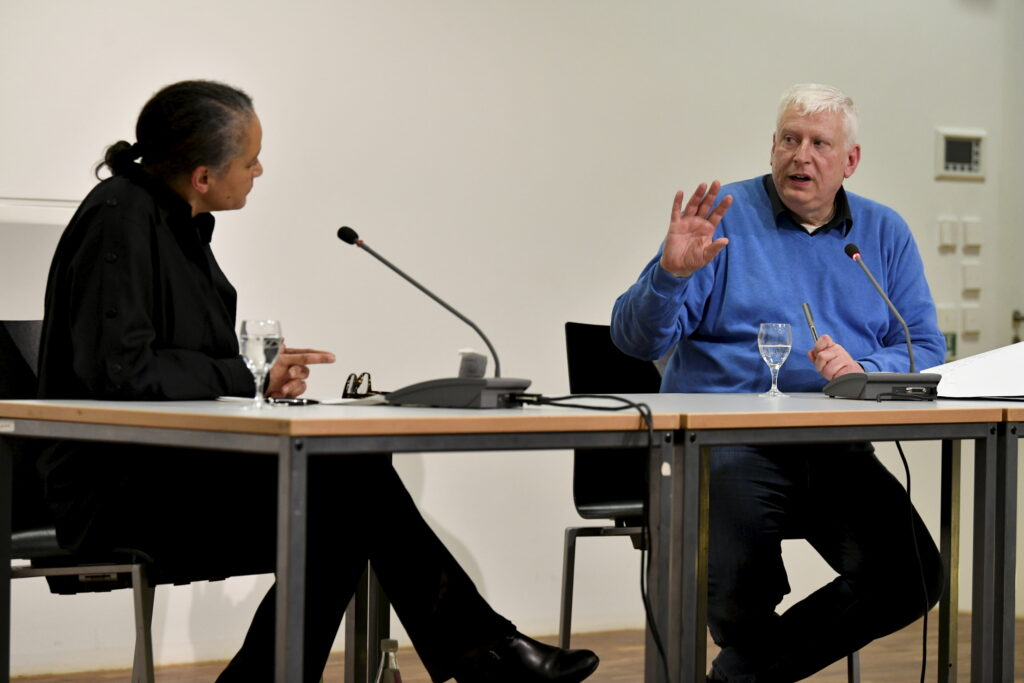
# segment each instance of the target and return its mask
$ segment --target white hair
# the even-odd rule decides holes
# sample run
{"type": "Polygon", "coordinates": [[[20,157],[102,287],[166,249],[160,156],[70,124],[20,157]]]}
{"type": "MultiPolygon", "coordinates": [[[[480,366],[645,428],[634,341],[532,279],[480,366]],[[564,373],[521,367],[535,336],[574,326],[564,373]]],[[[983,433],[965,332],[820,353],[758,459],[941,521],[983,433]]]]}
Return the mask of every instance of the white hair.
{"type": "Polygon", "coordinates": [[[776,131],[778,131],[785,113],[791,108],[803,115],[811,115],[823,112],[839,113],[842,117],[847,149],[856,144],[859,124],[859,114],[853,100],[835,87],[819,84],[807,83],[793,85],[782,94],[778,109],[776,131]]]}

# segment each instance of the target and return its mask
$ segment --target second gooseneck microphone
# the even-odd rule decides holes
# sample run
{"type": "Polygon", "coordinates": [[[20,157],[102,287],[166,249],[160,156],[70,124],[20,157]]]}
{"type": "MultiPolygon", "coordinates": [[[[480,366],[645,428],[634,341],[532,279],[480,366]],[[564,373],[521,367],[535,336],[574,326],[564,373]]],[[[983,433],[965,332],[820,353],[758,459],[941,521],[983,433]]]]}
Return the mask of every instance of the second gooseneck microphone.
{"type": "Polygon", "coordinates": [[[908,326],[905,321],[865,264],[864,263],[859,249],[854,243],[848,243],[844,249],[845,253],[858,264],[874,286],[891,311],[903,328],[908,352],[909,362],[909,370],[912,374],[916,372],[916,366],[911,341],[911,337],[908,326]]]}
{"type": "Polygon", "coordinates": [[[859,248],[853,243],[846,245],[844,251],[852,259],[858,263],[903,328],[908,351],[910,373],[868,372],[847,373],[833,379],[823,388],[823,392],[829,396],[841,398],[882,400],[888,399],[899,400],[932,400],[937,397],[937,387],[941,377],[934,373],[917,373],[913,353],[909,328],[897,309],[863,262],[859,248]]]}

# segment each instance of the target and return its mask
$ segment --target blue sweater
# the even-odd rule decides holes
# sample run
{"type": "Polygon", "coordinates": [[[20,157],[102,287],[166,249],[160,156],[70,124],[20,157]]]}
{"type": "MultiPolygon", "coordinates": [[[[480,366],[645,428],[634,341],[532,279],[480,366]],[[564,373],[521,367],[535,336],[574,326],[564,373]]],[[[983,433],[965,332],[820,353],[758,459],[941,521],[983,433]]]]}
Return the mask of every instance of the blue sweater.
{"type": "Polygon", "coordinates": [[[828,334],[868,371],[908,372],[909,362],[902,328],[856,262],[845,255],[844,246],[851,241],[859,246],[865,263],[896,306],[909,327],[918,370],[944,362],[945,346],[918,251],[907,224],[893,209],[847,192],[852,222],[848,235],[844,226],[809,234],[786,214],[776,220],[762,177],[724,186],[719,196],[733,195],[734,202],[714,235],[728,237],[730,243],[709,265],[684,278],[676,278],[659,267],[660,253],[646,266],[636,283],[616,300],[612,314],[611,335],[617,346],[629,355],[652,360],[664,356],[675,345],[662,380],[662,392],[763,392],[770,386],[770,371],[758,353],[757,334],[760,322],[790,322],[793,332],[793,351],[780,370],[779,387],[784,392],[820,391],[825,382],[805,355],[814,343],[802,313],[802,302],[810,303],[819,334],[828,334]]]}

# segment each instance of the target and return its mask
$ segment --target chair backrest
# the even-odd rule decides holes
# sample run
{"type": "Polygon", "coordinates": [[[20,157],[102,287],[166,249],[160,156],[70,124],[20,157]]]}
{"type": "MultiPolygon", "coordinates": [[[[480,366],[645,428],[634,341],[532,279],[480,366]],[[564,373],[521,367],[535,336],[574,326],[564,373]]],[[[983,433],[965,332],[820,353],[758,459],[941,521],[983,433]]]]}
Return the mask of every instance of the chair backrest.
{"type": "MultiPolygon", "coordinates": [[[[0,399],[27,399],[36,397],[36,369],[42,322],[38,320],[19,321],[0,321],[0,399]]],[[[19,531],[52,525],[52,519],[43,497],[42,483],[35,466],[35,458],[39,444],[33,440],[0,437],[0,448],[13,453],[12,512],[12,530],[19,531]]]]}
{"type": "MultiPolygon", "coordinates": [[[[85,563],[107,563],[126,564],[146,558],[144,553],[128,549],[88,557],[68,554],[57,546],[53,518],[45,501],[42,480],[36,468],[36,457],[45,443],[37,439],[25,439],[0,436],[0,449],[13,454],[12,511],[12,528],[18,559],[31,559],[34,567],[63,566],[85,563]]],[[[18,399],[35,398],[37,381],[36,367],[43,321],[27,321],[0,321],[0,399],[18,399]]],[[[183,583],[203,579],[220,579],[228,576],[261,573],[266,569],[239,562],[231,566],[215,567],[199,559],[194,567],[190,565],[179,568],[150,567],[150,583],[183,583]]],[[[84,583],[75,575],[48,577],[52,592],[66,594],[93,591],[108,591],[114,588],[131,586],[130,575],[118,575],[106,580],[92,579],[84,583]]]]}
{"type": "MultiPolygon", "coordinates": [[[[645,449],[576,449],[574,459],[573,494],[578,514],[587,519],[623,519],[641,517],[647,490],[646,477],[647,459],[645,449]]],[[[628,393],[657,393],[660,388],[661,377],[654,363],[629,356],[618,349],[611,340],[609,326],[567,322],[565,330],[570,392],[575,393],[623,394],[628,393]]]]}
{"type": "Polygon", "coordinates": [[[36,392],[37,361],[42,325],[42,320],[28,321],[0,321],[0,398],[9,399],[35,398],[36,392]]]}

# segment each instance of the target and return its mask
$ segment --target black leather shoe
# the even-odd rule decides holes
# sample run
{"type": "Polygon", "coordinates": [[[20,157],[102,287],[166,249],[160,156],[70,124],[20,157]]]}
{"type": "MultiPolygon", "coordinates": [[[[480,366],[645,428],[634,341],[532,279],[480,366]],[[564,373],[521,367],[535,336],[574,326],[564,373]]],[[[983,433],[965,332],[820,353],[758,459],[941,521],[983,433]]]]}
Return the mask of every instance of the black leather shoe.
{"type": "Polygon", "coordinates": [[[462,672],[455,677],[458,683],[579,683],[596,670],[600,659],[590,650],[567,650],[544,644],[517,632],[512,636],[504,638],[489,649],[472,656],[462,672]]]}

